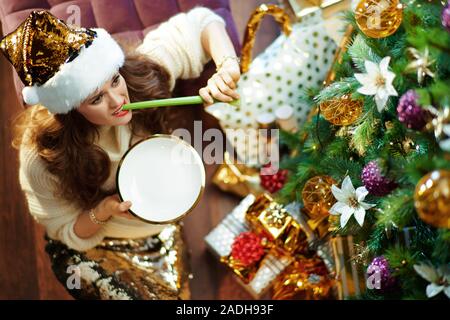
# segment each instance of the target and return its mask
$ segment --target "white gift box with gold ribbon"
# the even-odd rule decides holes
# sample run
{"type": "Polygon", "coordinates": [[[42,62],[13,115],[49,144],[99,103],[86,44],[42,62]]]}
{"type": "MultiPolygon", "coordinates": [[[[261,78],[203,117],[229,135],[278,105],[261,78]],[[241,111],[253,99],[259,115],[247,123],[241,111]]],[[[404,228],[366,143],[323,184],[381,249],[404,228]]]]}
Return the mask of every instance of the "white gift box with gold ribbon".
{"type": "MultiPolygon", "coordinates": [[[[233,242],[237,236],[243,232],[250,231],[250,227],[247,223],[245,218],[247,210],[255,201],[255,196],[250,194],[241,201],[205,238],[206,243],[210,250],[219,258],[226,257],[230,255],[233,242]]],[[[281,256],[275,255],[270,252],[264,256],[264,257],[251,281],[247,284],[242,281],[239,277],[236,277],[237,281],[256,299],[261,298],[270,288],[273,282],[293,260],[288,256],[281,256]]]]}

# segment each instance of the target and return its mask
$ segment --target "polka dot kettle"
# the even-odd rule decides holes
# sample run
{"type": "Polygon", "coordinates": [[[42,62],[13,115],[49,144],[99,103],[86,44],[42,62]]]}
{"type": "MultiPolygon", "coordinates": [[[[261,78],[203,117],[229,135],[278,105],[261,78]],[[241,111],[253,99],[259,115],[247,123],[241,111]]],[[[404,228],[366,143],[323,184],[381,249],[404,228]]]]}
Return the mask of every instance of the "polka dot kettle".
{"type": "Polygon", "coordinates": [[[222,127],[241,162],[251,167],[259,167],[265,163],[265,158],[261,156],[261,143],[259,135],[261,124],[257,119],[269,114],[276,116],[277,109],[289,107],[292,111],[292,117],[300,127],[307,118],[311,106],[301,102],[300,98],[306,88],[319,88],[322,84],[332,63],[336,45],[326,31],[323,20],[319,13],[312,14],[304,18],[301,22],[291,25],[289,17],[282,9],[275,5],[263,5],[258,7],[253,13],[248,22],[241,55],[241,67],[242,75],[237,90],[241,98],[238,106],[225,103],[216,103],[208,107],[206,111],[218,118],[222,127]],[[262,20],[267,15],[273,16],[282,29],[282,34],[268,47],[252,61],[251,54],[258,26],[262,20]]]}

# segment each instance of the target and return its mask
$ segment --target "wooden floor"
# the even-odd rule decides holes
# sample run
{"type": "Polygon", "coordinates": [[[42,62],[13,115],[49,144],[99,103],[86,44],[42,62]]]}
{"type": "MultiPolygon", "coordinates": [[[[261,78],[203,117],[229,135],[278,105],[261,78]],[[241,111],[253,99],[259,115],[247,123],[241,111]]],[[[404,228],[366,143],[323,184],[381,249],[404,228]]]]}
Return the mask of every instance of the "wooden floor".
{"type": "MultiPolygon", "coordinates": [[[[10,147],[11,137],[10,120],[22,109],[15,97],[11,75],[12,69],[2,55],[0,61],[0,198],[0,299],[71,299],[52,274],[44,248],[43,229],[33,221],[26,208],[23,196],[18,183],[17,152],[10,147]]],[[[203,238],[238,202],[237,198],[221,192],[210,184],[210,178],[214,172],[216,166],[207,166],[207,186],[205,194],[196,209],[185,220],[185,237],[191,252],[191,266],[193,277],[191,283],[192,299],[250,299],[249,295],[238,285],[229,271],[225,270],[206,248],[203,238]]],[[[257,0],[232,0],[230,1],[238,30],[242,36],[249,14],[259,4],[268,2],[257,0]]],[[[274,39],[279,30],[270,19],[262,24],[255,47],[254,54],[256,54],[274,39]]]]}

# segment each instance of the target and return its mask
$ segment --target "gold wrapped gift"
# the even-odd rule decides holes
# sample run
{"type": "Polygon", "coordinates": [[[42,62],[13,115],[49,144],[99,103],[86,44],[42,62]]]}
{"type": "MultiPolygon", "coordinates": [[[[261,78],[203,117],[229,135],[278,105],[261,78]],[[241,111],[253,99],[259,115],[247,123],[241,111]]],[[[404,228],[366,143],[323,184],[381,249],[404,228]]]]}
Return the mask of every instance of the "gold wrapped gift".
{"type": "Polygon", "coordinates": [[[276,202],[267,194],[262,194],[256,198],[255,202],[247,209],[246,219],[254,230],[258,233],[266,237],[277,246],[291,253],[306,251],[308,245],[306,235],[298,222],[288,213],[284,207],[276,202]]]}
{"type": "Polygon", "coordinates": [[[326,267],[321,259],[316,256],[309,258],[300,255],[295,261],[287,267],[284,271],[276,280],[274,287],[273,299],[280,300],[294,299],[307,300],[317,300],[330,298],[332,294],[332,289],[334,284],[333,279],[330,278],[326,267]]]}
{"type": "MultiPolygon", "coordinates": [[[[306,249],[308,245],[305,234],[299,224],[286,210],[282,205],[277,203],[268,194],[263,194],[257,197],[251,196],[254,201],[246,207],[245,220],[249,229],[261,238],[261,245],[265,251],[260,260],[248,265],[234,258],[231,253],[231,244],[227,255],[221,256],[220,261],[232,269],[235,275],[237,275],[240,281],[253,296],[257,298],[262,296],[271,286],[271,285],[279,275],[289,264],[295,260],[295,253],[306,249]]],[[[235,239],[240,234],[236,234],[233,239],[235,239]]]]}
{"type": "Polygon", "coordinates": [[[277,240],[286,230],[292,221],[293,219],[280,204],[276,203],[269,195],[264,194],[256,198],[254,204],[250,206],[247,212],[246,218],[252,225],[257,232],[269,237],[270,240],[277,240]]]}
{"type": "Polygon", "coordinates": [[[305,218],[307,218],[307,223],[310,229],[315,232],[315,235],[320,239],[322,239],[326,237],[329,233],[330,232],[329,227],[329,214],[322,215],[318,216],[314,216],[310,214],[311,213],[303,208],[302,207],[301,211],[305,218]]]}
{"type": "MultiPolygon", "coordinates": [[[[308,251],[308,243],[305,230],[289,212],[293,212],[288,206],[284,207],[276,202],[267,194],[263,194],[257,197],[249,194],[206,238],[209,247],[220,257],[220,261],[230,268],[237,277],[239,283],[255,298],[262,298],[274,284],[278,284],[278,278],[282,272],[298,259],[303,253],[308,251]],[[264,253],[257,262],[246,265],[232,257],[232,247],[239,235],[250,230],[261,238],[261,244],[264,249],[264,253]]],[[[326,296],[328,282],[322,282],[326,280],[322,276],[318,284],[315,275],[311,273],[311,277],[307,278],[311,282],[308,288],[316,292],[315,297],[322,298],[326,296]]],[[[282,289],[284,294],[291,289],[289,287],[282,289]]],[[[305,294],[305,298],[309,298],[309,295],[305,294]]]]}
{"type": "Polygon", "coordinates": [[[270,286],[270,285],[276,278],[294,259],[294,258],[285,251],[280,249],[280,248],[267,246],[265,255],[257,263],[247,266],[235,259],[230,254],[229,256],[221,257],[220,261],[232,269],[235,275],[237,275],[244,285],[249,285],[245,288],[255,297],[258,297],[265,293],[270,286]]]}
{"type": "Polygon", "coordinates": [[[360,296],[366,289],[366,276],[360,265],[352,258],[356,255],[355,246],[353,241],[353,237],[350,235],[343,237],[335,237],[330,239],[330,243],[335,261],[335,274],[337,294],[339,299],[341,300],[353,297],[360,296]]]}
{"type": "Polygon", "coordinates": [[[241,279],[244,284],[248,284],[254,277],[259,267],[260,261],[259,263],[248,266],[235,259],[230,255],[231,256],[220,257],[220,261],[230,267],[234,274],[235,274],[241,279]]]}

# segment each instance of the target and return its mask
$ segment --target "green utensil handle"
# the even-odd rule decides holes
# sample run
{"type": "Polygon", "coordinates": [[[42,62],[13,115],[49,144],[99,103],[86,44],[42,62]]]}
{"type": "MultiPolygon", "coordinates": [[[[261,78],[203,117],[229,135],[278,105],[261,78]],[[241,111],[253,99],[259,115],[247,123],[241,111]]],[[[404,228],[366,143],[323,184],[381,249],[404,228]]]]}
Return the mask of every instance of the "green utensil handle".
{"type": "Polygon", "coordinates": [[[126,104],[123,106],[123,110],[133,110],[140,109],[153,108],[171,106],[191,105],[198,104],[203,104],[203,99],[199,96],[190,96],[186,97],[172,98],[153,100],[145,101],[126,104]]]}

